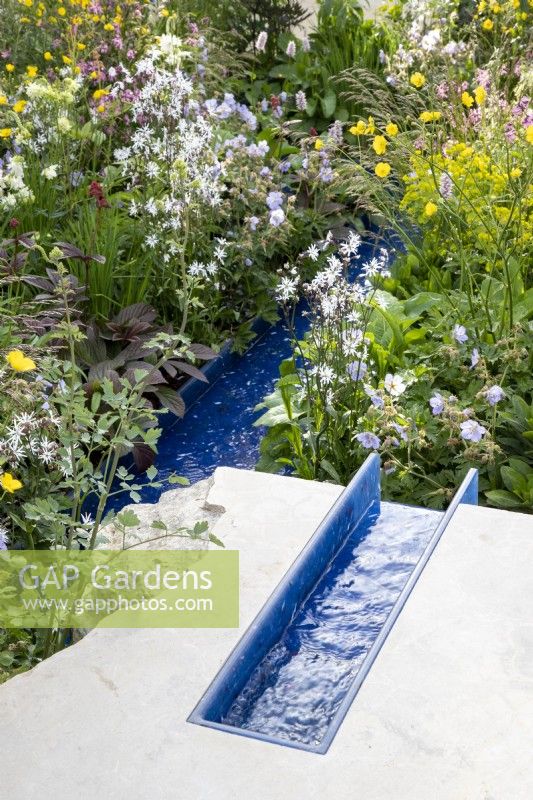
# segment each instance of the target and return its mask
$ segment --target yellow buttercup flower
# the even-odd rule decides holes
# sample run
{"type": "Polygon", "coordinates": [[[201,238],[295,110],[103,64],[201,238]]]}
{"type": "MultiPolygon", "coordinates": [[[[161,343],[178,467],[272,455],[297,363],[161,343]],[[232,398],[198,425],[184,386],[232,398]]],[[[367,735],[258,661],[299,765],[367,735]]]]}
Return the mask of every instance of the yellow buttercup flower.
{"type": "Polygon", "coordinates": [[[12,133],[12,129],[10,128],[4,128],[0,129],[0,138],[6,138],[10,137],[12,133]]]}
{"type": "Polygon", "coordinates": [[[36,369],[36,364],[32,359],[26,356],[22,351],[17,349],[9,352],[6,357],[6,360],[11,367],[17,372],[27,372],[36,369]]]}
{"type": "Polygon", "coordinates": [[[108,91],[104,89],[98,89],[93,92],[93,99],[98,100],[108,95],[108,91]]]}
{"type": "Polygon", "coordinates": [[[366,128],[366,124],[363,120],[359,120],[354,126],[350,127],[349,132],[353,135],[357,135],[357,136],[365,134],[366,128]]]}
{"type": "Polygon", "coordinates": [[[417,88],[421,88],[425,85],[426,80],[423,74],[419,72],[415,72],[410,79],[410,84],[417,88]]]}
{"type": "Polygon", "coordinates": [[[323,149],[324,145],[324,142],[319,138],[317,139],[316,140],[314,146],[316,150],[320,150],[323,149]]]}
{"type": "Polygon", "coordinates": [[[68,65],[72,64],[72,60],[69,56],[63,55],[62,56],[63,64],[68,65]]]}
{"type": "Polygon", "coordinates": [[[430,201],[428,202],[427,202],[425,206],[424,211],[427,217],[431,217],[437,213],[438,211],[438,206],[434,203],[430,201]]]}
{"type": "Polygon", "coordinates": [[[518,178],[521,176],[522,172],[522,170],[520,168],[516,167],[510,171],[510,176],[513,178],[518,178]]]}
{"type": "Polygon", "coordinates": [[[23,100],[19,100],[12,107],[14,112],[18,114],[22,112],[25,108],[27,104],[27,101],[23,100]]]}
{"type": "Polygon", "coordinates": [[[53,56],[51,52],[50,51],[46,51],[43,55],[45,61],[51,61],[53,60],[53,56]]]}
{"type": "Polygon", "coordinates": [[[463,105],[468,108],[472,108],[471,107],[474,103],[474,98],[466,91],[464,91],[461,96],[461,100],[463,105]]]}
{"type": "Polygon", "coordinates": [[[477,86],[474,91],[474,95],[477,105],[481,105],[485,102],[486,98],[486,89],[482,86],[477,86]]]}
{"type": "Polygon", "coordinates": [[[9,104],[8,103],[8,99],[7,96],[3,95],[0,95],[0,106],[9,104]]]}
{"type": "Polygon", "coordinates": [[[438,111],[424,111],[419,115],[419,119],[423,122],[426,123],[440,120],[442,116],[442,113],[438,111]]]}
{"type": "Polygon", "coordinates": [[[22,482],[15,478],[14,479],[13,474],[7,472],[0,475],[0,484],[3,489],[9,493],[13,493],[23,487],[22,482]]]}
{"type": "Polygon", "coordinates": [[[385,131],[388,136],[392,138],[396,136],[398,134],[399,130],[398,126],[394,123],[393,122],[389,122],[386,127],[385,131]]]}
{"type": "Polygon", "coordinates": [[[384,136],[379,135],[374,138],[372,145],[374,150],[377,155],[382,155],[386,152],[387,146],[387,142],[384,136]]]}
{"type": "Polygon", "coordinates": [[[102,113],[105,111],[105,105],[103,104],[99,104],[96,108],[97,112],[102,113]]]}
{"type": "Polygon", "coordinates": [[[78,42],[77,45],[77,49],[81,51],[85,50],[86,48],[86,44],[82,43],[83,42],[78,42]]]}
{"type": "Polygon", "coordinates": [[[382,178],[386,178],[390,174],[391,168],[390,164],[386,162],[378,162],[375,167],[375,173],[378,177],[382,178]]]}
{"type": "Polygon", "coordinates": [[[104,30],[109,31],[113,31],[114,29],[114,25],[110,23],[106,23],[104,26],[104,30]]]}
{"type": "Polygon", "coordinates": [[[9,63],[5,65],[5,68],[7,72],[11,73],[15,71],[15,66],[11,63],[9,63]]]}
{"type": "Polygon", "coordinates": [[[526,131],[526,140],[529,144],[533,144],[533,124],[531,124],[527,126],[526,131]]]}
{"type": "Polygon", "coordinates": [[[26,70],[28,77],[33,78],[37,76],[38,71],[38,67],[33,65],[27,65],[26,70]]]}
{"type": "Polygon", "coordinates": [[[66,16],[66,9],[63,7],[58,7],[57,10],[58,15],[62,17],[66,16]]]}
{"type": "Polygon", "coordinates": [[[375,125],[374,118],[371,116],[368,117],[368,122],[365,128],[365,134],[370,134],[370,135],[374,134],[375,130],[375,125]]]}
{"type": "Polygon", "coordinates": [[[487,31],[491,31],[492,30],[494,26],[494,22],[490,19],[485,19],[483,23],[482,24],[482,28],[487,31]]]}

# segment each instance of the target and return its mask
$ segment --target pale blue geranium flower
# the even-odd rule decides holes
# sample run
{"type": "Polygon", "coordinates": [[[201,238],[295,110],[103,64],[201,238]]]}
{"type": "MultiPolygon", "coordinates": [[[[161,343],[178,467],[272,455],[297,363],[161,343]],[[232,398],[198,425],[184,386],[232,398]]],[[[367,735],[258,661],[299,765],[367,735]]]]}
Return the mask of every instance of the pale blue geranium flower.
{"type": "Polygon", "coordinates": [[[349,376],[353,381],[358,381],[363,379],[367,372],[368,368],[364,362],[360,361],[353,361],[347,365],[346,369],[349,376]]]}
{"type": "Polygon", "coordinates": [[[269,209],[272,211],[279,209],[283,203],[283,194],[278,191],[272,191],[267,194],[266,203],[269,209]]]}
{"type": "Polygon", "coordinates": [[[369,449],[378,449],[381,443],[380,438],[371,432],[365,431],[355,435],[357,440],[364,448],[369,449]]]}
{"type": "Polygon", "coordinates": [[[457,342],[461,344],[465,343],[468,339],[468,335],[464,326],[459,324],[456,324],[453,329],[452,334],[453,337],[457,342]]]}
{"type": "Polygon", "coordinates": [[[498,385],[493,385],[485,392],[485,396],[490,406],[494,406],[504,398],[505,394],[502,388],[498,385]]]}
{"type": "Polygon", "coordinates": [[[479,442],[486,433],[487,429],[474,420],[470,419],[461,423],[460,427],[461,429],[461,435],[463,439],[477,443],[479,442]]]}
{"type": "Polygon", "coordinates": [[[437,415],[441,414],[444,410],[445,405],[443,397],[438,393],[437,393],[429,400],[429,404],[432,410],[432,415],[437,415]]]}

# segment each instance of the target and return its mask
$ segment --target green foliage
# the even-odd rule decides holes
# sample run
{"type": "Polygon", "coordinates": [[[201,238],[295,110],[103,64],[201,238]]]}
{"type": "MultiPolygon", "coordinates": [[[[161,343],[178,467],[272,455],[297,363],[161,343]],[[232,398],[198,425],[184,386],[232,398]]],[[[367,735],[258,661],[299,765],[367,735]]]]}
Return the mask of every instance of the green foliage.
{"type": "Polygon", "coordinates": [[[311,128],[322,131],[335,120],[346,122],[358,115],[367,113],[367,106],[359,101],[348,98],[349,85],[346,81],[344,73],[359,68],[380,74],[382,70],[380,52],[390,47],[386,30],[373,21],[364,19],[362,5],[356,0],[324,0],[319,5],[316,26],[307,39],[300,39],[293,33],[285,33],[279,37],[276,52],[261,60],[251,78],[250,84],[242,83],[242,90],[251,104],[256,104],[261,98],[279,95],[283,92],[293,96],[300,91],[305,94],[307,101],[305,113],[297,110],[291,112],[299,121],[298,126],[306,132],[311,128]],[[296,45],[295,56],[287,56],[287,47],[292,40],[296,45]]]}

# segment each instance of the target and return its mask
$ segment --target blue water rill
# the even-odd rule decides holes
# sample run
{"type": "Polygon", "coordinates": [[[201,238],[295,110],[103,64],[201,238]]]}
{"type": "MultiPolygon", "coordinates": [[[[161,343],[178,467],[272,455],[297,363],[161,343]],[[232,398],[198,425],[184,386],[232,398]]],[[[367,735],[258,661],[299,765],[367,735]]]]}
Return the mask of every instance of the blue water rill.
{"type": "Polygon", "coordinates": [[[442,512],[380,501],[379,456],[370,455],[265,604],[191,714],[188,721],[227,732],[323,754],[328,749],[356,695],[459,503],[477,504],[477,470],[470,470],[446,512],[442,512]]]}
{"type": "MultiPolygon", "coordinates": [[[[159,441],[156,462],[158,478],[163,484],[160,488],[142,488],[142,501],[155,504],[163,492],[176,486],[168,483],[168,478],[174,474],[183,476],[193,483],[210,476],[219,465],[253,470],[259,456],[259,444],[265,430],[253,426],[258,416],[254,409],[264,396],[272,391],[275,380],[279,377],[279,363],[291,355],[290,340],[284,322],[280,320],[275,326],[262,325],[251,347],[242,356],[231,352],[229,347],[225,348],[220,357],[207,367],[208,385],[192,380],[182,393],[187,409],[185,417],[181,420],[168,413],[160,417],[163,433],[159,441]]],[[[356,276],[359,265],[371,258],[382,242],[364,241],[359,250],[360,256],[354,264],[352,278],[356,276]]],[[[305,307],[302,303],[296,311],[295,326],[297,336],[302,338],[310,323],[303,313],[305,307]]],[[[107,508],[117,510],[131,502],[127,494],[121,494],[112,499],[107,508]]],[[[138,482],[143,483],[142,475],[138,482]]]]}

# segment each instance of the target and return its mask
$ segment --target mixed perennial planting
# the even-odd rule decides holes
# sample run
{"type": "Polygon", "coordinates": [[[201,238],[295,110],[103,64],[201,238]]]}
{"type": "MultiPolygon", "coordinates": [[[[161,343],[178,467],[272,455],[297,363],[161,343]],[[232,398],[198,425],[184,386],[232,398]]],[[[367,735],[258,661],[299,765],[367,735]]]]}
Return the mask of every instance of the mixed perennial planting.
{"type": "MultiPolygon", "coordinates": [[[[372,114],[315,140],[315,147],[329,151],[335,172],[332,180],[375,222],[394,254],[388,275],[371,259],[361,272],[369,288],[361,300],[356,292],[345,307],[346,263],[321,297],[303,285],[312,318],[311,331],[303,342],[294,341],[294,358],[284,364],[276,390],[262,405],[268,409],[258,422],[270,427],[262,445],[260,468],[276,471],[287,466],[299,476],[347,482],[370,449],[382,453],[388,496],[441,508],[469,466],[479,467],[484,500],[495,506],[533,510],[533,388],[531,352],[533,305],[533,127],[530,7],[519,3],[481,3],[469,10],[451,1],[444,16],[440,5],[425,1],[394,6],[387,20],[398,44],[384,55],[385,72],[366,79],[360,68],[347,78],[369,104],[371,89],[377,101],[372,114]]],[[[324,244],[318,243],[293,263],[296,274],[303,257],[324,260],[324,244]]],[[[295,302],[300,294],[295,283],[289,295],[285,278],[278,289],[286,300],[295,302]]]]}
{"type": "MultiPolygon", "coordinates": [[[[464,2],[424,0],[394,2],[375,23],[365,19],[358,0],[320,0],[315,28],[303,35],[296,25],[306,14],[297,1],[91,0],[6,0],[0,42],[0,548],[93,548],[101,539],[109,498],[119,493],[134,501],[140,500],[139,470],[156,484],[160,414],[186,412],[178,389],[230,337],[240,351],[253,339],[253,318],[287,319],[293,350],[272,393],[264,399],[258,424],[265,426],[259,469],[288,471],[306,478],[347,483],[370,450],[381,454],[388,497],[442,508],[469,466],[480,468],[482,499],[493,506],[533,510],[533,84],[530,0],[464,2]],[[309,335],[298,341],[292,320],[298,302],[310,319],[309,335]]],[[[0,679],[64,645],[65,631],[0,635],[0,679]]],[[[117,523],[127,529],[135,520],[126,514],[117,523]]]]}

